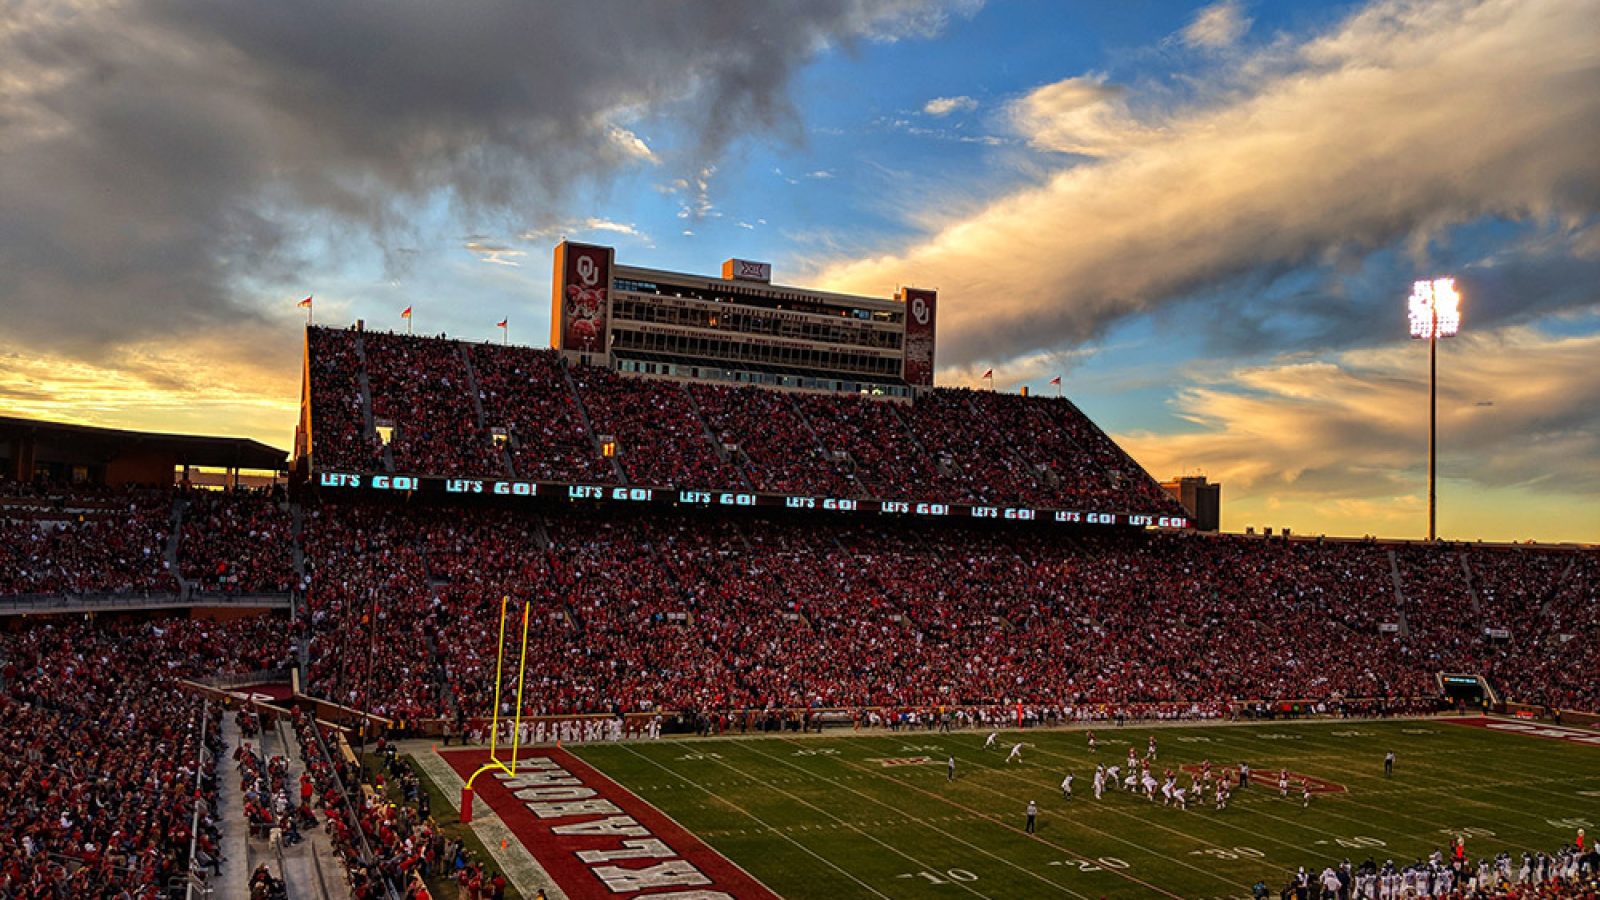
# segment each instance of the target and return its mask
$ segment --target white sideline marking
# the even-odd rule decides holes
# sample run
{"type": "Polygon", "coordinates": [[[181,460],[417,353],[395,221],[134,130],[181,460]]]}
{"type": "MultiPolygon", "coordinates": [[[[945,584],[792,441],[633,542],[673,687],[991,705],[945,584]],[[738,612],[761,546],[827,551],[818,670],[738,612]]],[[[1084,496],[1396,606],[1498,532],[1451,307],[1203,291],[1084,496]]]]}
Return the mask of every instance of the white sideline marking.
{"type": "MultiPolygon", "coordinates": [[[[734,809],[757,823],[766,831],[782,838],[812,857],[851,880],[870,893],[885,900],[890,898],[825,857],[818,854],[782,832],[747,810],[734,806],[734,809]]],[[[685,776],[657,761],[639,753],[626,743],[617,744],[630,753],[661,769],[669,775],[685,783],[698,789],[709,796],[716,796],[710,790],[685,776]]]]}
{"type": "MultiPolygon", "coordinates": [[[[908,782],[890,777],[885,773],[881,775],[870,772],[865,773],[872,777],[912,788],[931,795],[943,802],[953,805],[972,815],[1000,825],[1012,831],[1016,831],[1015,827],[1007,825],[996,816],[980,812],[918,788],[908,782]]],[[[1052,881],[1020,865],[953,836],[940,829],[927,826],[957,841],[972,847],[985,855],[995,859],[1002,863],[1046,882],[1078,897],[1084,896],[1065,886],[1052,881]]],[[[878,805],[889,806],[885,802],[873,797],[845,787],[836,780],[797,766],[795,767],[812,778],[828,782],[860,796],[878,805]]],[[[1176,896],[1128,874],[1114,870],[1107,870],[1147,888],[1170,897],[1176,896]]],[[[1055,849],[1081,859],[1088,859],[1068,848],[1033,834],[1033,839],[1055,849]]],[[[853,768],[858,765],[842,757],[829,757],[828,759],[853,768]]],[[[751,751],[784,764],[793,766],[785,760],[751,749],[751,751]]],[[[926,822],[913,816],[907,817],[924,825],[926,822]]]]}
{"type": "MultiPolygon", "coordinates": [[[[718,763],[750,779],[755,783],[768,785],[769,789],[776,791],[792,800],[808,807],[848,827],[852,830],[907,860],[925,869],[936,868],[928,863],[917,859],[899,848],[886,842],[867,832],[846,823],[842,819],[810,802],[791,793],[781,788],[777,788],[757,777],[750,775],[735,767],[725,759],[719,759],[718,763]]],[[[971,893],[989,900],[994,900],[968,884],[961,882],[955,882],[956,885],[971,893]]],[[[962,843],[968,843],[942,830],[935,828],[934,829],[945,836],[962,843]]],[[[787,765],[793,765],[786,761],[763,753],[762,756],[781,762],[787,765]]],[[[1061,887],[1055,883],[1041,878],[1054,887],[1061,887]]],[[[849,788],[839,785],[843,789],[852,793],[857,793],[849,788]]],[[[974,847],[995,859],[1000,858],[974,847]]],[[[878,823],[880,827],[885,827],[893,823],[878,823]]],[[[910,815],[905,818],[915,821],[920,821],[910,815]]],[[[1062,887],[1062,890],[1072,893],[1069,889],[1062,887]]],[[[1036,878],[1041,877],[1034,873],[1030,873],[1036,878]]],[[[1028,870],[1017,867],[1022,871],[1026,872],[1028,870]]],[[[880,805],[887,805],[875,800],[880,805]]],[[[1080,893],[1074,896],[1083,897],[1080,893]]]]}
{"type": "MultiPolygon", "coordinates": [[[[483,813],[475,813],[469,827],[478,835],[490,855],[523,897],[531,897],[542,887],[551,900],[568,900],[568,896],[513,832],[503,822],[488,803],[480,798],[475,800],[475,805],[485,808],[483,813]],[[499,847],[504,840],[506,849],[499,847]]],[[[459,798],[465,780],[436,752],[420,750],[410,751],[425,773],[449,797],[459,798]]]]}

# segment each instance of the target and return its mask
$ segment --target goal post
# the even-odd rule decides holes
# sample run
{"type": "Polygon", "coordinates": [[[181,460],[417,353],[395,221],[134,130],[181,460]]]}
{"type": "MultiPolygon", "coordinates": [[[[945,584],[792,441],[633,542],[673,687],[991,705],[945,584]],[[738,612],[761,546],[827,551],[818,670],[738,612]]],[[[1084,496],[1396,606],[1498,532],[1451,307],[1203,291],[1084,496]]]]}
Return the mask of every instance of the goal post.
{"type": "Polygon", "coordinates": [[[497,644],[494,697],[490,720],[490,744],[489,759],[468,778],[462,789],[459,821],[470,824],[472,813],[473,785],[477,777],[487,772],[498,771],[514,777],[519,756],[528,640],[529,618],[531,603],[522,603],[521,630],[515,710],[511,720],[511,752],[509,761],[501,758],[498,743],[501,719],[501,689],[505,656],[505,636],[510,600],[509,596],[502,596],[499,635],[497,644]]]}

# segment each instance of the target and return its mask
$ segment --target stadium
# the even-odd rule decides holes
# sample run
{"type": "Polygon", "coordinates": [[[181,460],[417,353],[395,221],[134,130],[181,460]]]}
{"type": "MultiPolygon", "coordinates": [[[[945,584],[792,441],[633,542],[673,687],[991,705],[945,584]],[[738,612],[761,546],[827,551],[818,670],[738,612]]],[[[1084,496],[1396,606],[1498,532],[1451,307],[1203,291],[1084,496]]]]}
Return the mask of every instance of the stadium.
{"type": "Polygon", "coordinates": [[[3,697],[8,896],[601,897],[906,897],[1591,896],[1600,718],[1600,552],[1591,546],[1426,542],[1221,533],[1206,528],[1066,397],[938,387],[933,381],[937,294],[912,288],[881,299],[773,285],[768,265],[729,259],[720,278],[618,265],[611,248],[565,242],[556,247],[551,346],[542,348],[316,325],[305,327],[301,408],[292,457],[257,443],[5,420],[3,697]]]}
{"type": "Polygon", "coordinates": [[[0,900],[1148,900],[1600,900],[1600,0],[472,0],[0,0],[0,900]]]}

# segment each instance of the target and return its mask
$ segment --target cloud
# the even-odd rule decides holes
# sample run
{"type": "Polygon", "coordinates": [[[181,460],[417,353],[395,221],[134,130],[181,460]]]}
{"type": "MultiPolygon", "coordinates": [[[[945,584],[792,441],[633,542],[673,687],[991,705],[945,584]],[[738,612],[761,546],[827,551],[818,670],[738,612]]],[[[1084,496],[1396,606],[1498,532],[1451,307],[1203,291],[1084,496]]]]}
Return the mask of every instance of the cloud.
{"type": "Polygon", "coordinates": [[[616,0],[552,6],[497,0],[461,7],[418,0],[356,0],[333,7],[309,0],[258,3],[245,0],[11,0],[0,31],[0,296],[5,298],[8,340],[89,357],[149,337],[271,323],[257,312],[261,292],[304,281],[314,253],[378,247],[395,267],[408,259],[389,248],[414,245],[427,210],[447,209],[452,229],[515,228],[528,209],[559,209],[575,192],[642,163],[699,173],[746,134],[803,135],[788,92],[794,73],[824,48],[925,36],[974,8],[970,2],[837,0],[799,4],[685,0],[664,6],[616,0]],[[646,127],[676,151],[661,155],[633,131],[646,127]]]}
{"type": "Polygon", "coordinates": [[[634,133],[619,126],[611,126],[608,132],[608,136],[612,143],[616,146],[626,155],[657,164],[661,162],[659,158],[645,142],[634,133]]]}
{"type": "Polygon", "coordinates": [[[1103,76],[1086,76],[1065,79],[1036,89],[1008,107],[1014,128],[1036,149],[1097,157],[1122,153],[1160,138],[1160,130],[1141,125],[1130,113],[1125,102],[1126,89],[1108,84],[1103,76]]]}
{"type": "Polygon", "coordinates": [[[636,238],[645,243],[651,243],[650,236],[632,223],[625,223],[597,217],[589,217],[582,219],[560,221],[536,228],[526,229],[516,235],[518,239],[530,243],[543,244],[558,238],[598,233],[608,233],[636,238]]]}
{"type": "Polygon", "coordinates": [[[806,178],[821,180],[835,178],[835,173],[830,170],[823,169],[821,170],[815,170],[806,174],[806,178]]]}
{"type": "Polygon", "coordinates": [[[470,252],[486,263],[511,267],[520,267],[521,263],[516,260],[526,255],[526,251],[484,240],[473,239],[466,242],[464,246],[470,252]]]}
{"type": "Polygon", "coordinates": [[[1199,10],[1191,21],[1180,33],[1180,39],[1187,46],[1214,50],[1230,47],[1237,43],[1249,29],[1253,20],[1244,14],[1242,3],[1232,0],[1223,0],[1199,10]]]}
{"type": "MultiPolygon", "coordinates": [[[[1259,517],[1270,502],[1299,510],[1303,521],[1356,522],[1359,533],[1400,522],[1414,530],[1422,520],[1414,515],[1425,492],[1428,379],[1425,345],[1407,344],[1345,352],[1328,361],[1289,356],[1264,365],[1235,369],[1218,378],[1179,390],[1170,406],[1195,429],[1177,434],[1133,433],[1117,438],[1151,473],[1162,476],[1201,470],[1259,517]]],[[[1455,492],[1459,509],[1487,490],[1498,499],[1519,495],[1527,505],[1538,506],[1600,494],[1600,382],[1593,378],[1594,360],[1600,358],[1600,335],[1555,338],[1526,325],[1459,336],[1441,345],[1439,387],[1439,478],[1467,486],[1455,492]]],[[[1488,521],[1463,533],[1514,538],[1529,536],[1492,526],[1493,510],[1472,511],[1488,521]]],[[[1600,525],[1600,512],[1589,506],[1588,523],[1563,522],[1568,537],[1600,525]]]]}
{"type": "MultiPolygon", "coordinates": [[[[1198,429],[1187,433],[1126,435],[1127,446],[1158,473],[1198,467],[1243,489],[1283,490],[1321,497],[1359,496],[1377,489],[1415,490],[1417,469],[1426,459],[1428,378],[1425,343],[1344,352],[1329,360],[1286,357],[1264,365],[1235,369],[1222,378],[1180,389],[1172,405],[1175,413],[1198,429]]],[[[1549,492],[1600,493],[1600,383],[1593,378],[1594,359],[1600,359],[1600,335],[1553,338],[1525,325],[1466,335],[1441,343],[1438,392],[1441,468],[1452,476],[1487,487],[1527,487],[1549,492]]]]}
{"type": "MultiPolygon", "coordinates": [[[[1598,0],[1391,0],[1367,6],[1321,35],[1229,64],[1258,74],[1244,93],[1228,72],[1214,76],[1227,87],[1170,110],[1143,133],[1112,130],[1089,145],[1119,151],[1092,162],[1067,161],[1039,183],[1002,196],[891,253],[824,266],[814,280],[833,289],[881,294],[900,284],[938,285],[942,294],[940,357],[952,365],[1010,357],[1090,339],[1118,321],[1252,274],[1279,273],[1342,254],[1362,255],[1407,240],[1414,252],[1451,225],[1489,219],[1588,222],[1600,211],[1600,168],[1593,163],[1593,148],[1600,145],[1600,73],[1592,50],[1598,0]]],[[[1046,145],[1055,139],[1047,119],[1025,136],[1046,145]]],[[[1090,84],[1078,83],[1074,90],[1093,96],[1090,84]]]]}
{"type": "Polygon", "coordinates": [[[956,112],[970,112],[978,108],[979,102],[967,95],[951,97],[939,97],[928,100],[922,109],[925,114],[935,117],[943,117],[956,112]]]}

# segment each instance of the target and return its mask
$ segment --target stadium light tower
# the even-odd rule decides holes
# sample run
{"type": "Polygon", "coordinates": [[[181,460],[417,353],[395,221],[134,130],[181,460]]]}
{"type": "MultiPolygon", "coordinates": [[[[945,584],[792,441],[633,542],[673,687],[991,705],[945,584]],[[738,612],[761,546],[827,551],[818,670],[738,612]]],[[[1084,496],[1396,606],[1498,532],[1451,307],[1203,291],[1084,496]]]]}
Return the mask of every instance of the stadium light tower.
{"type": "Polygon", "coordinates": [[[1436,540],[1436,414],[1437,344],[1439,339],[1456,335],[1460,325],[1459,297],[1453,277],[1415,281],[1413,292],[1409,299],[1408,315],[1411,338],[1418,340],[1428,340],[1430,347],[1430,401],[1428,479],[1428,541],[1436,540]]]}

